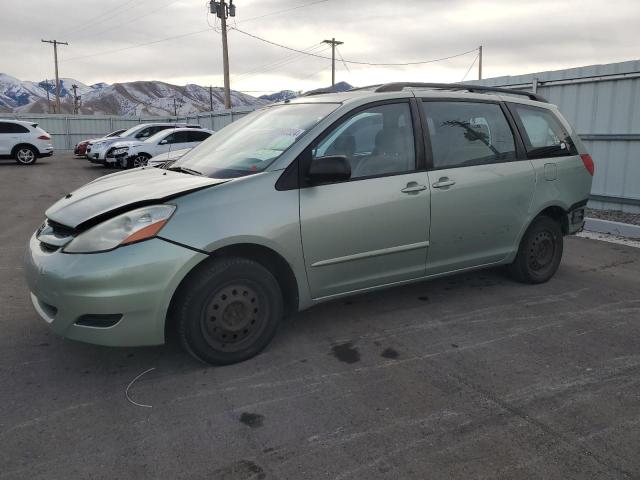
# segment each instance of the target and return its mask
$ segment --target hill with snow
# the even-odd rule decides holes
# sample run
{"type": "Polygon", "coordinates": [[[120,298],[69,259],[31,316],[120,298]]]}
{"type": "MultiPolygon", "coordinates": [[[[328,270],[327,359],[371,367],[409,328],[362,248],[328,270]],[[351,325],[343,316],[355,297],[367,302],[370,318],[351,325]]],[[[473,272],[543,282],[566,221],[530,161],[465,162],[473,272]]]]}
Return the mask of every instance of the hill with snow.
{"type": "MultiPolygon", "coordinates": [[[[99,83],[88,85],[71,78],[61,78],[61,113],[73,113],[73,96],[72,85],[77,85],[77,91],[81,99],[80,113],[90,115],[142,116],[153,115],[164,116],[173,115],[175,111],[179,115],[213,111],[224,110],[224,89],[219,87],[212,88],[212,102],[209,88],[193,84],[181,86],[159,81],[137,81],[111,84],[99,83]]],[[[55,88],[54,81],[22,81],[14,77],[0,73],[0,112],[15,113],[49,113],[49,104],[53,107],[55,98],[55,88]]],[[[232,107],[256,107],[297,97],[302,93],[285,90],[257,98],[237,91],[231,90],[232,107]]],[[[345,82],[339,82],[335,86],[312,91],[313,93],[348,90],[353,87],[345,82]]]]}
{"type": "MultiPolygon", "coordinates": [[[[181,86],[159,81],[139,81],[109,84],[103,83],[87,85],[74,79],[61,78],[61,113],[73,113],[73,84],[78,86],[78,94],[81,98],[80,114],[121,115],[173,115],[176,110],[179,115],[210,111],[213,103],[213,111],[224,110],[224,89],[216,87],[212,89],[211,101],[209,88],[193,84],[181,86]]],[[[6,74],[0,74],[0,111],[19,113],[47,113],[49,109],[47,101],[47,92],[52,106],[55,98],[55,87],[53,81],[45,82],[22,81],[6,74]]],[[[270,102],[232,90],[231,97],[233,107],[249,107],[263,105],[270,102]]]]}

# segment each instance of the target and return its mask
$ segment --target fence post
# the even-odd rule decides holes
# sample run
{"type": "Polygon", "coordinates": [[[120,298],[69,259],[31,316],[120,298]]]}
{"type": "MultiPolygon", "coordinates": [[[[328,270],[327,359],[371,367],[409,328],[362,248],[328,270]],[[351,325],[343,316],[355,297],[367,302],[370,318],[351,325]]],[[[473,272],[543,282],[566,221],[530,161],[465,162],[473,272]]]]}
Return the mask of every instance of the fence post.
{"type": "Polygon", "coordinates": [[[67,117],[65,117],[66,133],[66,149],[69,150],[71,149],[70,127],[70,119],[67,115],[67,117]]]}

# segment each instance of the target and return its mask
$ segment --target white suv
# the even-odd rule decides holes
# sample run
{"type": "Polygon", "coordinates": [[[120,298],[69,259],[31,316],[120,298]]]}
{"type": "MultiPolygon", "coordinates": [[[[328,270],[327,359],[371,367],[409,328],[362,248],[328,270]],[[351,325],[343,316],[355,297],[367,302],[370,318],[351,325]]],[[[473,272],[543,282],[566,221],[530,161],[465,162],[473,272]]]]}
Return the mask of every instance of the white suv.
{"type": "Polygon", "coordinates": [[[53,148],[50,135],[35,123],[27,121],[22,121],[6,119],[0,119],[0,158],[14,158],[17,163],[25,165],[34,164],[39,157],[51,156],[53,153],[53,148]]]}
{"type": "MultiPolygon", "coordinates": [[[[112,166],[114,162],[107,162],[106,159],[110,154],[114,143],[121,141],[133,140],[138,141],[143,141],[162,130],[171,129],[179,127],[192,127],[183,123],[168,123],[150,123],[138,124],[121,133],[118,137],[108,138],[103,138],[90,143],[91,149],[88,155],[88,159],[93,163],[99,163],[108,166],[112,166]]],[[[199,127],[198,124],[193,127],[199,127]]]]}
{"type": "Polygon", "coordinates": [[[173,129],[169,129],[158,132],[149,138],[143,141],[128,140],[118,141],[113,143],[105,162],[118,164],[123,168],[132,168],[146,165],[149,159],[159,154],[175,150],[189,149],[194,147],[211,136],[214,132],[210,130],[199,128],[177,128],[173,129]]]}

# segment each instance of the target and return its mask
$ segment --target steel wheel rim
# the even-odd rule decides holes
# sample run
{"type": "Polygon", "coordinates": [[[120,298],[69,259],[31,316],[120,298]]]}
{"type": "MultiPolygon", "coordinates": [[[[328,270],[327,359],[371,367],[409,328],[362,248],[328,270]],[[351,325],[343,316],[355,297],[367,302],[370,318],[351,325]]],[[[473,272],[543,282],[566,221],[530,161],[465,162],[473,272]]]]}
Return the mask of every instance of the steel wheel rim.
{"type": "Polygon", "coordinates": [[[206,342],[215,349],[231,353],[246,349],[263,332],[267,324],[268,314],[265,303],[260,297],[255,287],[243,282],[238,282],[221,287],[211,295],[203,310],[200,323],[202,333],[206,342]]]}
{"type": "Polygon", "coordinates": [[[534,271],[539,271],[549,267],[552,263],[556,252],[556,244],[555,239],[552,233],[546,230],[537,233],[533,239],[530,246],[528,258],[529,260],[529,267],[534,271]]]}
{"type": "Polygon", "coordinates": [[[30,163],[34,160],[35,156],[32,150],[24,148],[19,150],[17,156],[18,160],[22,163],[30,163]]]}
{"type": "Polygon", "coordinates": [[[133,164],[134,168],[142,167],[147,165],[147,158],[143,156],[136,156],[133,160],[133,164]]]}

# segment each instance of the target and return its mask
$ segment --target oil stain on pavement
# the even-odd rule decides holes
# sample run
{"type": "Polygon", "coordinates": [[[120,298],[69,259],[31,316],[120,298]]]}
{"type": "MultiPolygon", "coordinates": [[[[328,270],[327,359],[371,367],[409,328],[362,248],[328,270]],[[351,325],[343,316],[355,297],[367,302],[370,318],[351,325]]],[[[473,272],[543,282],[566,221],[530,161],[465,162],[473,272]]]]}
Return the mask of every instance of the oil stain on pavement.
{"type": "Polygon", "coordinates": [[[360,359],[360,354],[358,350],[354,347],[352,341],[332,346],[332,353],[334,357],[343,362],[351,364],[358,362],[360,359]]]}

